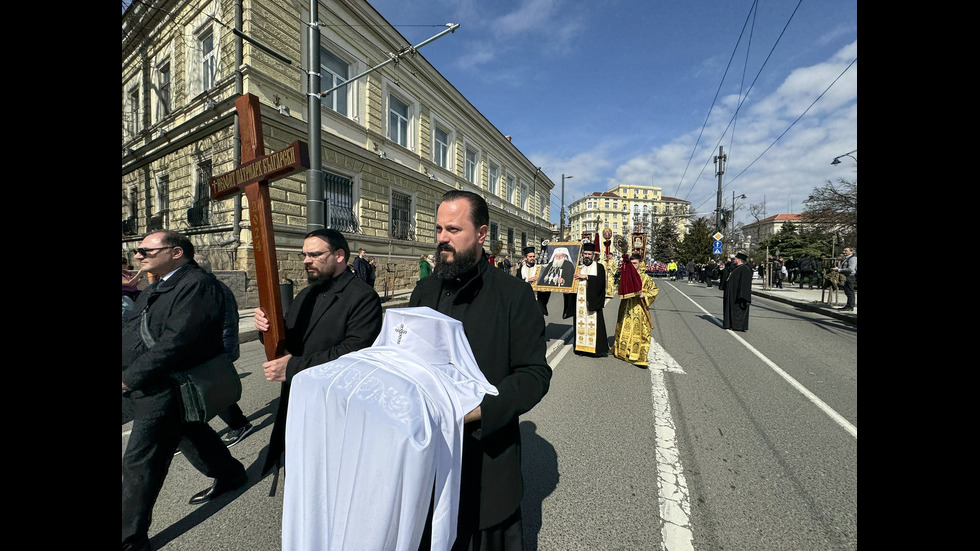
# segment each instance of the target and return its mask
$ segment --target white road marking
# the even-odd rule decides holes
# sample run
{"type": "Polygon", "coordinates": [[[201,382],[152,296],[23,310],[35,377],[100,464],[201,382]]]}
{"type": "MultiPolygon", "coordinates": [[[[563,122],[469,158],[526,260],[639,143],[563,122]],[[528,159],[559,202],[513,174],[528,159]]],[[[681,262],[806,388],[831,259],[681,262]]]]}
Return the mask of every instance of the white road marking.
{"type": "Polygon", "coordinates": [[[570,328],[550,346],[546,353],[546,357],[550,357],[558,348],[561,348],[560,352],[550,359],[549,366],[552,368],[553,372],[572,347],[571,341],[569,338],[572,333],[572,328],[570,328]]]}
{"type": "Polygon", "coordinates": [[[676,441],[669,400],[664,380],[664,371],[684,373],[675,360],[657,343],[651,338],[649,358],[649,365],[655,434],[658,480],[660,516],[662,520],[662,536],[664,549],[672,551],[694,551],[693,534],[690,525],[690,499],[676,441]]]}
{"type": "MultiPolygon", "coordinates": [[[[790,384],[839,425],[855,438],[857,438],[857,428],[805,387],[745,340],[734,331],[728,331],[732,337],[741,343],[750,351],[764,362],[774,371],[790,384]]],[[[700,310],[711,317],[719,327],[723,327],[723,321],[715,317],[675,286],[671,286],[679,292],[700,310]]]]}

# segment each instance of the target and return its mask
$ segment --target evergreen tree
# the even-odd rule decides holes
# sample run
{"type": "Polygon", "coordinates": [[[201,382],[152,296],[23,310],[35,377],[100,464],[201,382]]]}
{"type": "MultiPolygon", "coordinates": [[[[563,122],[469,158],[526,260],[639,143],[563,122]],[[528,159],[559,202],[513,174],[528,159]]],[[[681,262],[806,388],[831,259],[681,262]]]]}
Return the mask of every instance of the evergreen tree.
{"type": "Polygon", "coordinates": [[[691,228],[689,232],[679,246],[678,251],[678,258],[685,263],[692,260],[697,263],[706,263],[711,256],[714,230],[714,221],[702,217],[693,221],[691,228]]]}
{"type": "Polygon", "coordinates": [[[656,224],[653,233],[653,242],[652,251],[654,260],[665,263],[667,263],[672,259],[676,261],[679,243],[679,237],[674,219],[669,217],[656,224]]]}

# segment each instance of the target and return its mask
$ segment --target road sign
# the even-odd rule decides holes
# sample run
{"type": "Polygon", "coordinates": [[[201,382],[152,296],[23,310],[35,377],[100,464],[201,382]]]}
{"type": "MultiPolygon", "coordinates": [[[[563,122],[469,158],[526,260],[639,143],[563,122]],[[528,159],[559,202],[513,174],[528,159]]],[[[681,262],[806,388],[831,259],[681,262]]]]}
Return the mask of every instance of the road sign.
{"type": "Polygon", "coordinates": [[[719,255],[722,254],[722,243],[720,240],[716,240],[713,244],[713,254],[719,255]]]}
{"type": "Polygon", "coordinates": [[[723,237],[723,236],[720,232],[716,232],[712,237],[717,241],[720,241],[723,237]]]}

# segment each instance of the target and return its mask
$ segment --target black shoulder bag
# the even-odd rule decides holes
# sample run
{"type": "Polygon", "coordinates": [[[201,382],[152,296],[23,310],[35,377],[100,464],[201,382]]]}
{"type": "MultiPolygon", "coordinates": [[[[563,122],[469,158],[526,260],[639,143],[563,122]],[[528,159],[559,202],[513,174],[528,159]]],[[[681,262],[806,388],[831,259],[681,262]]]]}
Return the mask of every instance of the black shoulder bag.
{"type": "MultiPolygon", "coordinates": [[[[241,398],[242,390],[241,381],[233,362],[228,355],[222,352],[211,359],[188,370],[171,373],[171,377],[178,385],[180,402],[185,422],[207,422],[220,412],[237,402],[241,398]]],[[[148,331],[147,312],[145,308],[141,314],[141,337],[148,348],[152,348],[156,341],[148,331]]]]}

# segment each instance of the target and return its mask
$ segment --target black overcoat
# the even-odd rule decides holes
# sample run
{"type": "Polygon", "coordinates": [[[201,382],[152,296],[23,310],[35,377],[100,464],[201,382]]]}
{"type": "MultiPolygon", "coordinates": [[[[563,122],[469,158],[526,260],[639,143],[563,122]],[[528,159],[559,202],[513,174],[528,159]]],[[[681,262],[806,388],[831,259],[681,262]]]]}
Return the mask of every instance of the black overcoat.
{"type": "Polygon", "coordinates": [[[281,385],[281,392],[269,446],[263,468],[263,475],[268,473],[276,466],[285,447],[285,428],[290,384],[293,377],[302,370],[334,360],[347,353],[362,349],[371,345],[380,333],[383,319],[380,298],[375,290],[355,276],[349,269],[330,281],[306,287],[297,294],[285,316],[285,348],[287,353],[293,355],[287,363],[286,379],[281,385]]]}
{"type": "MultiPolygon", "coordinates": [[[[486,395],[481,404],[482,420],[465,424],[459,516],[461,520],[477,514],[480,529],[500,524],[520,507],[523,491],[521,465],[519,416],[533,408],[548,391],[552,372],[546,360],[545,325],[529,285],[493,267],[481,257],[477,264],[477,274],[459,289],[448,311],[441,312],[461,322],[475,358],[486,379],[499,390],[498,396],[486,395]]],[[[410,298],[409,306],[426,306],[437,311],[443,280],[438,277],[428,277],[418,282],[410,298]]]]}
{"type": "Polygon", "coordinates": [[[734,267],[727,275],[727,280],[724,285],[723,304],[723,328],[744,331],[748,329],[749,312],[751,300],[751,293],[752,271],[744,263],[734,267]]]}

